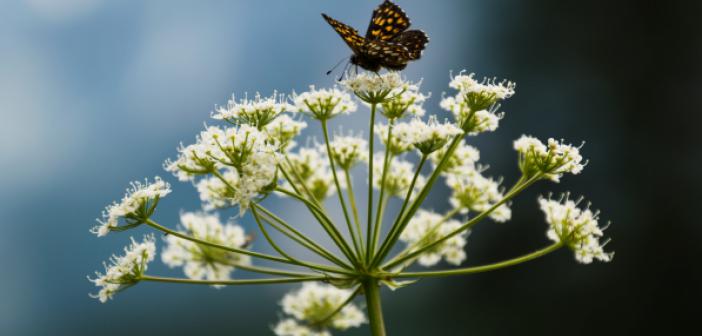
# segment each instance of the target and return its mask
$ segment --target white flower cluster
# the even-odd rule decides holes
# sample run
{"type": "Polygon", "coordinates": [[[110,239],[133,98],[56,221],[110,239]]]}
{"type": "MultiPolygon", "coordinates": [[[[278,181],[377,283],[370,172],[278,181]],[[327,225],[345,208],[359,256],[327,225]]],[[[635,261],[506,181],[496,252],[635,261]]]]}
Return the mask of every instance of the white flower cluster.
{"type": "Polygon", "coordinates": [[[163,198],[171,192],[170,185],[157,176],[152,184],[146,180],[142,183],[138,181],[132,182],[125,195],[120,202],[114,202],[106,207],[102,215],[102,219],[97,220],[99,224],[90,230],[99,237],[104,236],[112,230],[119,230],[120,219],[124,219],[127,223],[127,226],[140,224],[142,219],[147,218],[152,214],[160,198],[163,198]]]}
{"type": "Polygon", "coordinates": [[[530,177],[538,173],[542,173],[547,178],[557,183],[564,173],[579,174],[584,167],[580,153],[579,148],[562,142],[557,141],[553,138],[549,138],[547,144],[543,144],[539,139],[530,136],[525,135],[514,141],[514,148],[519,154],[519,165],[520,169],[525,176],[530,177]]]}
{"type": "Polygon", "coordinates": [[[263,97],[257,92],[254,98],[249,100],[247,96],[237,101],[234,96],[228,101],[227,106],[217,107],[211,118],[219,120],[225,120],[235,124],[245,123],[261,129],[268,124],[283,112],[292,110],[292,106],[288,104],[284,101],[284,96],[275,92],[269,97],[263,97]]]}
{"type": "Polygon", "coordinates": [[[299,135],[302,130],[307,127],[307,123],[303,121],[298,121],[286,114],[277,117],[264,127],[264,131],[274,145],[282,151],[287,150],[295,146],[294,138],[299,135]]]}
{"type": "Polygon", "coordinates": [[[97,294],[91,294],[91,297],[99,299],[103,303],[112,298],[115,294],[140,281],[140,277],[143,275],[147,268],[148,263],[154,259],[156,249],[153,235],[146,235],[142,242],[138,242],[131,238],[131,244],[124,249],[125,253],[122,257],[113,255],[110,259],[110,264],[105,264],[105,273],[96,272],[96,279],[88,279],[97,286],[101,288],[97,294]]]}
{"type": "MultiPolygon", "coordinates": [[[[415,170],[414,165],[410,162],[397,157],[393,157],[388,160],[388,166],[389,170],[386,174],[384,188],[388,196],[396,196],[404,199],[409,190],[413,178],[415,174],[415,170]]],[[[384,158],[384,154],[380,152],[375,154],[373,160],[373,187],[379,190],[382,181],[384,158]]],[[[413,189],[413,195],[423,187],[427,180],[421,175],[419,175],[413,189]]]]}
{"type": "MultiPolygon", "coordinates": [[[[332,159],[343,169],[349,169],[359,163],[363,163],[368,161],[368,141],[358,136],[335,136],[330,144],[332,159]]],[[[326,147],[324,145],[320,145],[319,151],[326,151],[326,147]]]]}
{"type": "Polygon", "coordinates": [[[386,124],[376,123],[374,127],[375,132],[390,153],[395,156],[413,149],[413,145],[410,141],[413,131],[410,127],[409,123],[401,122],[393,125],[392,135],[388,144],[388,137],[389,125],[386,124]]]}
{"type": "Polygon", "coordinates": [[[443,97],[440,106],[444,109],[451,112],[464,132],[470,135],[476,135],[483,132],[493,131],[498,127],[499,121],[502,116],[496,112],[498,102],[511,97],[514,93],[515,84],[507,81],[498,82],[494,79],[485,79],[479,82],[473,78],[474,74],[466,75],[462,72],[451,79],[449,86],[459,91],[455,96],[443,97]]]}
{"type": "MultiPolygon", "coordinates": [[[[333,177],[326,152],[325,150],[320,150],[319,145],[314,148],[300,148],[297,153],[287,155],[292,166],[287,165],[290,171],[295,172],[290,177],[293,181],[296,187],[302,192],[304,190],[297,179],[300,178],[317,200],[321,200],[334,194],[335,190],[333,177]]],[[[292,190],[291,184],[287,181],[283,184],[283,188],[292,190]]],[[[345,185],[341,184],[342,188],[345,185]]]]}
{"type": "Polygon", "coordinates": [[[546,221],[550,226],[547,232],[548,238],[556,242],[561,242],[574,251],[576,260],[581,263],[588,264],[595,260],[606,262],[611,261],[614,254],[604,252],[604,247],[608,242],[602,244],[598,241],[603,235],[603,229],[598,226],[598,213],[593,213],[589,208],[583,209],[578,208],[579,201],[572,201],[566,196],[560,201],[542,198],[539,199],[540,208],[546,215],[546,221]]]}
{"type": "Polygon", "coordinates": [[[431,96],[428,94],[424,94],[420,92],[420,88],[421,82],[413,83],[407,81],[403,81],[401,86],[394,89],[388,94],[387,99],[383,100],[380,106],[382,114],[389,119],[396,119],[401,117],[408,113],[418,118],[426,114],[422,104],[431,96]]]}
{"type": "MultiPolygon", "coordinates": [[[[434,242],[444,237],[461,226],[460,222],[456,220],[447,219],[437,213],[420,209],[410,220],[406,228],[400,236],[400,240],[406,243],[410,246],[410,252],[416,250],[434,242]]],[[[428,250],[420,254],[418,258],[418,263],[423,266],[432,266],[438,263],[442,258],[447,262],[454,265],[459,265],[465,260],[466,256],[464,249],[466,241],[469,232],[465,231],[460,234],[454,236],[440,243],[428,250]]]]}
{"type": "MultiPolygon", "coordinates": [[[[250,264],[250,257],[246,255],[230,252],[200,244],[170,235],[165,238],[167,245],[161,255],[162,261],[170,267],[182,267],[187,278],[199,280],[203,279],[210,280],[229,280],[232,272],[238,264],[245,266],[250,264]]],[[[241,226],[230,224],[222,224],[218,216],[202,213],[185,212],[180,215],[180,220],[183,231],[192,237],[212,243],[235,248],[245,248],[249,242],[241,226]]]]}
{"type": "Polygon", "coordinates": [[[450,123],[441,123],[437,121],[435,116],[430,116],[428,123],[416,118],[408,122],[400,122],[393,125],[392,135],[388,143],[388,136],[389,126],[384,124],[375,124],[375,131],[391,154],[396,155],[406,152],[414,148],[424,154],[429,154],[444,147],[444,146],[450,138],[461,133],[461,129],[450,123]]]}
{"type": "Polygon", "coordinates": [[[294,103],[295,111],[308,114],[319,120],[328,120],[340,114],[348,114],[356,111],[357,107],[349,94],[334,87],[330,89],[317,89],[311,85],[309,91],[293,95],[292,99],[294,103]]]}
{"type": "Polygon", "coordinates": [[[315,336],[331,335],[328,329],[332,328],[343,330],[359,326],[366,322],[366,318],[363,312],[353,303],[349,303],[336,313],[332,315],[354,293],[349,290],[339,289],[333,286],[311,282],[305,284],[299,290],[286,294],[281,302],[284,313],[292,317],[284,319],[273,328],[277,336],[300,336],[304,335],[315,336]]]}
{"type": "MultiPolygon", "coordinates": [[[[494,179],[484,177],[478,169],[467,169],[459,174],[447,174],[446,182],[452,191],[449,201],[454,208],[459,209],[461,213],[466,213],[469,211],[483,212],[488,210],[496,203],[502,200],[504,196],[499,187],[499,182],[492,180],[494,179]]],[[[488,216],[497,222],[505,222],[511,218],[511,210],[506,204],[502,204],[492,211],[488,216]]]]}
{"type": "Polygon", "coordinates": [[[399,73],[395,72],[388,72],[381,74],[363,72],[352,76],[348,76],[345,80],[341,81],[341,85],[356,95],[360,99],[369,104],[376,104],[384,102],[387,98],[392,98],[402,92],[404,88],[408,88],[413,85],[402,79],[399,73]]]}
{"type": "Polygon", "coordinates": [[[200,197],[206,202],[206,208],[238,205],[242,214],[249,206],[251,201],[269,192],[276,182],[277,165],[279,161],[279,153],[266,134],[251,125],[241,125],[236,127],[222,128],[212,126],[201,132],[196,143],[186,147],[181,146],[178,158],[174,161],[166,161],[165,169],[171,172],[182,181],[192,181],[198,176],[208,176],[198,184],[198,189],[201,193],[200,197]]]}
{"type": "MultiPolygon", "coordinates": [[[[465,140],[461,140],[457,147],[444,165],[443,172],[451,174],[459,174],[466,170],[471,170],[475,169],[475,165],[480,158],[480,152],[474,147],[466,144],[465,140]]],[[[430,155],[429,157],[435,168],[446,154],[448,147],[443,147],[430,155]]]]}

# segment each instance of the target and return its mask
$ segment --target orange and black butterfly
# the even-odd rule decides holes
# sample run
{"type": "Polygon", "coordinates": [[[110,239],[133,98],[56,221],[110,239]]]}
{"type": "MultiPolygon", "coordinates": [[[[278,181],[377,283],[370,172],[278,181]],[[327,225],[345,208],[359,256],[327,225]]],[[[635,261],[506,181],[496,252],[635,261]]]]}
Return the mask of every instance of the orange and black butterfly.
{"type": "Polygon", "coordinates": [[[365,37],[360,36],[357,30],[322,13],[325,20],[329,23],[354,52],[350,59],[350,63],[370,71],[377,72],[382,68],[393,70],[403,70],[410,61],[419,59],[429,40],[428,36],[422,30],[407,30],[410,25],[410,20],[401,8],[389,0],[386,0],[373,11],[370,23],[365,37]]]}

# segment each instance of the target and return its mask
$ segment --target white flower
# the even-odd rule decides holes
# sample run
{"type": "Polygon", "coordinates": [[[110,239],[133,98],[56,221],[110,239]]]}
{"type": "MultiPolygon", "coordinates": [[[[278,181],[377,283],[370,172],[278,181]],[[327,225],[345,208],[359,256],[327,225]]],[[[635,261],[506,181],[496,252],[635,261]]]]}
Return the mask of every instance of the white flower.
{"type": "MultiPolygon", "coordinates": [[[[484,177],[477,169],[467,169],[463,171],[453,173],[447,175],[446,183],[453,190],[449,200],[452,206],[465,214],[469,210],[478,212],[482,212],[486,211],[496,203],[502,200],[505,197],[499,188],[499,183],[489,178],[484,177]]],[[[503,222],[511,219],[511,211],[507,205],[503,204],[492,211],[489,216],[494,220],[498,222],[503,222]]]]}
{"type": "Polygon", "coordinates": [[[99,299],[103,303],[110,299],[117,293],[139,282],[141,277],[147,269],[148,263],[154,259],[155,253],[155,245],[153,235],[146,235],[140,244],[131,237],[131,244],[124,249],[125,253],[122,257],[113,255],[110,259],[110,264],[105,264],[105,273],[96,272],[96,279],[88,279],[97,286],[101,288],[97,294],[91,294],[91,297],[99,299]]]}
{"type": "MultiPolygon", "coordinates": [[[[304,184],[319,201],[334,194],[335,190],[333,176],[329,165],[329,161],[325,151],[320,151],[318,146],[315,148],[300,148],[298,153],[289,154],[288,157],[292,167],[286,164],[288,174],[295,184],[296,187],[302,192],[304,190],[297,179],[299,175],[304,184]]],[[[294,189],[287,180],[282,187],[290,190],[294,189]]]]}
{"type": "Polygon", "coordinates": [[[294,147],[295,143],[293,139],[300,134],[303,129],[307,127],[307,123],[303,121],[297,121],[285,114],[279,116],[265,126],[264,131],[267,135],[269,139],[273,141],[276,147],[280,148],[281,151],[294,147]]]}
{"type": "MultiPolygon", "coordinates": [[[[208,246],[203,245],[170,235],[165,238],[167,245],[161,256],[163,262],[170,267],[182,267],[187,278],[199,280],[203,279],[210,280],[229,280],[231,272],[239,265],[245,266],[250,264],[250,257],[246,255],[230,252],[208,246]]],[[[218,216],[201,213],[184,212],[180,216],[182,231],[195,238],[212,243],[235,248],[246,248],[248,240],[242,228],[237,225],[221,223],[218,216]]],[[[223,287],[215,285],[214,287],[223,287]]]]}
{"type": "Polygon", "coordinates": [[[296,111],[312,115],[315,119],[324,120],[330,119],[340,114],[348,114],[357,110],[357,105],[351,99],[350,95],[334,87],[330,89],[317,89],[313,86],[310,86],[310,90],[299,95],[295,94],[292,97],[296,111]]]}
{"type": "Polygon", "coordinates": [[[120,202],[114,202],[106,207],[102,215],[102,219],[97,220],[100,225],[93,227],[90,231],[99,237],[104,236],[109,232],[113,230],[120,230],[119,224],[121,218],[126,222],[125,229],[140,224],[142,219],[150,217],[154,210],[159,200],[167,195],[171,192],[170,185],[157,176],[152,184],[146,180],[142,183],[138,181],[132,182],[125,195],[120,202]]]}
{"type": "Polygon", "coordinates": [[[480,82],[474,79],[475,74],[471,73],[467,75],[464,74],[465,71],[461,71],[457,76],[451,78],[449,85],[450,87],[460,91],[461,93],[465,94],[473,92],[483,95],[493,96],[497,100],[503,100],[510,97],[514,94],[515,83],[504,80],[499,82],[494,78],[491,79],[485,78],[480,82]]]}
{"type": "Polygon", "coordinates": [[[473,136],[483,132],[491,132],[497,129],[499,122],[503,115],[502,113],[497,113],[493,110],[489,110],[485,109],[475,110],[471,108],[468,101],[459,93],[456,97],[451,96],[444,97],[440,103],[440,107],[452,113],[457,123],[465,133],[473,136]]]}
{"type": "Polygon", "coordinates": [[[340,84],[353,93],[362,100],[371,104],[376,104],[384,102],[389,98],[393,98],[392,92],[396,95],[400,93],[405,86],[411,84],[403,80],[399,73],[395,72],[388,72],[380,75],[375,73],[362,72],[353,76],[349,76],[344,80],[340,84]]]}
{"type": "MultiPolygon", "coordinates": [[[[349,169],[359,163],[368,161],[368,142],[363,138],[355,136],[335,136],[330,144],[332,159],[343,169],[349,169]]],[[[326,147],[324,145],[320,145],[319,151],[326,151],[326,147]]]]}
{"type": "MultiPolygon", "coordinates": [[[[409,190],[410,185],[415,174],[415,169],[413,164],[409,162],[396,157],[391,157],[388,162],[389,169],[385,177],[385,191],[388,196],[396,196],[404,199],[409,190]]],[[[383,172],[384,154],[381,152],[374,155],[373,172],[373,188],[380,189],[383,172]]],[[[416,196],[416,192],[420,190],[425,185],[425,178],[421,175],[419,175],[413,189],[413,196],[416,196]]]]}
{"type": "Polygon", "coordinates": [[[410,141],[413,131],[408,123],[400,122],[393,125],[393,129],[389,144],[388,143],[388,137],[389,125],[377,123],[374,127],[375,132],[391,154],[396,155],[409,151],[413,149],[413,143],[410,141]]]}
{"type": "Polygon", "coordinates": [[[613,257],[614,253],[608,253],[604,252],[604,247],[607,242],[602,244],[598,241],[603,235],[603,229],[598,226],[598,212],[593,213],[589,208],[583,209],[578,208],[578,204],[582,199],[578,201],[571,201],[566,194],[560,201],[542,198],[539,199],[540,208],[546,215],[546,221],[550,226],[547,232],[548,238],[555,242],[561,242],[574,251],[576,260],[587,265],[596,259],[605,262],[609,262],[613,257]]]}
{"type": "MultiPolygon", "coordinates": [[[[455,220],[447,219],[437,213],[420,209],[410,220],[407,226],[400,236],[400,240],[406,243],[411,247],[409,251],[415,251],[444,237],[460,227],[461,223],[455,220]]],[[[418,261],[421,266],[432,266],[438,263],[442,258],[452,265],[459,265],[465,260],[466,256],[464,249],[468,232],[464,231],[440,243],[428,250],[420,254],[418,261]]]]}
{"type": "Polygon", "coordinates": [[[245,123],[256,127],[260,129],[267,125],[279,115],[284,112],[292,109],[291,105],[284,102],[283,95],[279,95],[275,92],[269,97],[263,97],[258,93],[256,93],[254,99],[249,99],[245,94],[244,98],[237,101],[234,96],[229,100],[226,106],[216,108],[216,111],[212,114],[212,118],[220,120],[225,120],[235,124],[245,123]]]}
{"type": "Polygon", "coordinates": [[[422,154],[427,155],[443,147],[451,137],[458,135],[462,133],[461,129],[450,123],[440,123],[437,121],[435,116],[431,116],[428,122],[424,122],[419,119],[415,119],[410,122],[408,126],[409,132],[407,141],[411,142],[417,150],[419,150],[422,154]]]}
{"type": "MultiPolygon", "coordinates": [[[[475,164],[480,158],[480,152],[474,147],[466,144],[464,139],[462,139],[452,154],[447,160],[442,171],[444,173],[459,173],[463,171],[475,169],[475,164]]],[[[443,147],[430,155],[429,157],[435,168],[446,154],[448,147],[443,147]]]]}
{"type": "Polygon", "coordinates": [[[547,178],[553,181],[558,182],[560,178],[564,173],[579,174],[585,166],[578,148],[555,140],[549,137],[547,145],[533,137],[524,135],[514,142],[514,148],[519,154],[519,165],[520,169],[525,176],[530,177],[538,173],[542,173],[547,178]]]}
{"type": "Polygon", "coordinates": [[[281,320],[273,329],[273,332],[278,336],[333,336],[328,330],[317,330],[312,327],[303,325],[294,319],[290,318],[281,320]]]}
{"type": "Polygon", "coordinates": [[[408,112],[416,117],[420,117],[424,115],[425,111],[422,105],[430,96],[429,94],[425,95],[418,90],[422,82],[414,83],[403,81],[403,84],[399,87],[392,90],[388,95],[388,99],[383,100],[380,106],[382,114],[389,119],[393,119],[400,118],[408,112]]]}
{"type": "Polygon", "coordinates": [[[354,292],[350,290],[340,289],[333,286],[312,282],[303,284],[302,289],[286,294],[280,302],[284,312],[296,320],[290,321],[283,320],[275,329],[277,335],[330,335],[326,329],[331,327],[336,329],[343,330],[359,326],[366,322],[366,318],[363,312],[353,303],[349,303],[332,316],[331,314],[344,304],[354,292]],[[310,332],[314,329],[317,334],[304,332],[310,332]]]}

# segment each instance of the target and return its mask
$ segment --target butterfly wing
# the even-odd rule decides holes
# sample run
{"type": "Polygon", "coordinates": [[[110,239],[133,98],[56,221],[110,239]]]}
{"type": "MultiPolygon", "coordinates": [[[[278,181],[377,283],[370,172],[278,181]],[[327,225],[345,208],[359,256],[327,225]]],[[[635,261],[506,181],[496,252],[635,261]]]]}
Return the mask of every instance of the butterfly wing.
{"type": "Polygon", "coordinates": [[[410,59],[410,54],[408,49],[404,46],[398,43],[390,41],[367,40],[367,42],[362,51],[371,58],[376,59],[381,66],[394,70],[401,70],[405,68],[410,59]]]}
{"type": "Polygon", "coordinates": [[[397,36],[404,31],[410,26],[410,20],[405,13],[399,6],[388,0],[386,0],[374,10],[371,19],[366,35],[366,39],[373,40],[387,41],[397,36]]]}
{"type": "Polygon", "coordinates": [[[410,30],[403,32],[391,41],[407,48],[409,60],[414,60],[419,59],[429,40],[429,39],[426,33],[420,30],[410,30]]]}
{"type": "Polygon", "coordinates": [[[322,14],[323,17],[341,37],[347,44],[351,48],[354,53],[359,53],[364,46],[365,40],[362,36],[360,36],[357,30],[351,27],[332,18],[325,14],[322,14]]]}

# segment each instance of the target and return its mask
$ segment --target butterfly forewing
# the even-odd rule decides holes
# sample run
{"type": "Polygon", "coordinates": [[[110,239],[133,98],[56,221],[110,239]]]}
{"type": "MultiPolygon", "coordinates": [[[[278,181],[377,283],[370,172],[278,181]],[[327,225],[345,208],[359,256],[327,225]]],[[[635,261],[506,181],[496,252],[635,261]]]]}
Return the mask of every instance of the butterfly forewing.
{"type": "Polygon", "coordinates": [[[366,39],[371,40],[378,40],[385,41],[391,39],[407,29],[410,25],[410,20],[401,8],[390,1],[385,0],[378,8],[376,8],[373,12],[369,26],[366,35],[366,39]]]}
{"type": "Polygon", "coordinates": [[[364,47],[365,39],[361,36],[360,36],[357,30],[351,27],[332,18],[325,14],[321,14],[324,18],[334,29],[356,54],[364,47]]]}

